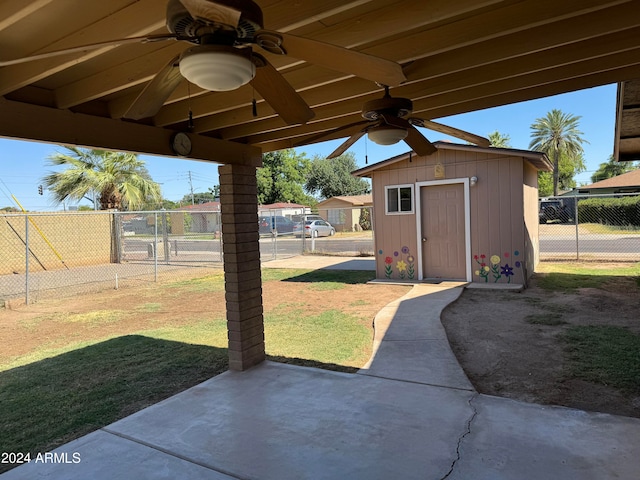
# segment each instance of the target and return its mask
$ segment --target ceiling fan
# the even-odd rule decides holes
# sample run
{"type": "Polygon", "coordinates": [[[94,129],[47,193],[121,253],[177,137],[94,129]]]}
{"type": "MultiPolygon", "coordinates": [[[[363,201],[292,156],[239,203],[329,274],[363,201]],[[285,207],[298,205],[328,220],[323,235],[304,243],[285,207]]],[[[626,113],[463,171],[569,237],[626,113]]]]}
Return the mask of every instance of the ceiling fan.
{"type": "Polygon", "coordinates": [[[1,67],[109,46],[169,40],[185,41],[194,45],[170,61],[146,86],[123,117],[135,120],[155,115],[184,78],[206,90],[217,91],[233,90],[249,82],[288,124],[306,123],[315,114],[295,90],[265,57],[252,51],[253,44],[272,54],[285,55],[331,69],[389,85],[398,85],[406,79],[399,64],[380,58],[322,42],[279,32],[263,29],[263,14],[259,6],[252,0],[169,0],[167,6],[167,28],[172,33],[113,40],[44,53],[0,62],[1,67]]]}
{"type": "Polygon", "coordinates": [[[418,155],[423,156],[432,154],[437,150],[431,142],[418,131],[415,126],[423,127],[465,140],[476,145],[486,147],[490,146],[490,141],[486,138],[452,127],[417,117],[409,117],[413,109],[413,103],[410,99],[390,96],[389,87],[385,85],[385,93],[382,98],[369,101],[365,103],[362,109],[362,116],[364,120],[352,123],[312,137],[305,139],[305,144],[323,140],[327,137],[335,138],[335,134],[341,132],[350,137],[328,156],[329,159],[340,156],[359,139],[366,134],[370,140],[379,145],[392,145],[402,140],[418,155]]]}

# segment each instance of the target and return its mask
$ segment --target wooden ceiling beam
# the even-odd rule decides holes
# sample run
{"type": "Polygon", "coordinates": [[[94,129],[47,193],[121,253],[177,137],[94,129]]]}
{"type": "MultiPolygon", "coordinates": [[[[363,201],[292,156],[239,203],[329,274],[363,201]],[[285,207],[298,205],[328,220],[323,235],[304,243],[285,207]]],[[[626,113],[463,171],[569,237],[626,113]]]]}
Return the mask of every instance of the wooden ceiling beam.
{"type": "Polygon", "coordinates": [[[0,31],[1,31],[18,22],[34,12],[43,8],[54,0],[37,0],[29,2],[25,2],[24,0],[4,0],[0,5],[0,31]]]}
{"type": "MultiPolygon", "coordinates": [[[[526,94],[535,95],[531,98],[539,98],[614,82],[618,75],[627,76],[636,72],[640,73],[640,49],[635,52],[635,63],[630,63],[626,66],[607,69],[604,65],[599,66],[600,71],[579,76],[572,70],[574,66],[561,67],[555,71],[538,72],[534,74],[458,90],[451,93],[414,101],[414,116],[430,120],[490,107],[492,102],[499,98],[502,105],[526,100],[526,94]],[[466,110],[465,105],[472,105],[474,110],[466,110]]],[[[360,120],[360,115],[354,114],[338,118],[333,118],[326,121],[318,122],[312,126],[304,126],[292,128],[282,131],[244,137],[241,141],[260,146],[268,151],[275,145],[284,144],[286,148],[299,142],[303,142],[305,136],[310,136],[322,131],[329,131],[340,126],[360,120]]],[[[585,70],[597,64],[598,60],[590,60],[581,66],[585,70]]],[[[342,137],[338,134],[337,136],[328,135],[323,141],[342,137]]]]}
{"type": "Polygon", "coordinates": [[[151,52],[139,59],[135,59],[98,72],[94,74],[55,90],[55,96],[58,108],[69,108],[150,80],[167,64],[167,60],[181,53],[185,48],[184,44],[174,42],[164,47],[151,52]]]}
{"type": "MultiPolygon", "coordinates": [[[[480,4],[471,0],[453,3],[448,0],[416,5],[413,0],[409,0],[397,5],[392,5],[380,11],[373,12],[358,19],[356,26],[340,24],[332,28],[327,28],[310,38],[328,42],[348,48],[352,48],[363,43],[363,39],[369,41],[393,34],[401,36],[408,30],[424,27],[434,21],[440,22],[469,12],[474,7],[503,6],[503,1],[486,1],[480,4]]],[[[284,72],[285,77],[298,91],[307,89],[344,79],[345,75],[308,64],[294,73],[284,72]],[[316,72],[322,72],[321,76],[316,72]]],[[[190,110],[183,104],[175,103],[170,99],[171,104],[164,107],[154,119],[155,125],[170,125],[186,120],[186,113],[190,110]]],[[[199,117],[197,110],[215,113],[233,108],[235,98],[228,99],[217,95],[211,99],[215,106],[203,98],[198,99],[205,102],[201,107],[192,102],[194,119],[199,117]]],[[[360,50],[364,53],[396,60],[398,52],[388,48],[383,44],[360,50]]],[[[277,60],[281,60],[279,67],[296,64],[296,60],[283,57],[268,56],[275,65],[277,60]]],[[[123,101],[121,105],[111,107],[113,117],[125,112],[123,101]]],[[[134,99],[132,94],[126,101],[131,103],[134,99]]],[[[214,125],[205,127],[213,130],[214,125]]]]}
{"type": "MultiPolygon", "coordinates": [[[[339,24],[319,30],[312,35],[305,33],[306,37],[350,48],[354,48],[365,43],[380,40],[393,33],[398,34],[436,22],[445,22],[479,9],[496,8],[504,3],[504,0],[485,0],[481,3],[476,0],[460,0],[454,3],[449,0],[437,0],[427,3],[417,3],[413,0],[403,0],[354,18],[349,25],[339,24]],[[394,25],[399,26],[394,30],[390,30],[394,25]]],[[[307,12],[309,17],[290,17],[292,9],[290,2],[279,2],[280,7],[270,6],[264,9],[266,27],[287,33],[307,24],[311,18],[321,20],[317,9],[320,3],[315,2],[295,4],[294,9],[300,6],[308,7],[313,4],[315,10],[307,12]],[[294,23],[287,24],[287,20],[294,23]],[[300,18],[306,19],[301,22],[300,18]]],[[[172,111],[168,105],[188,100],[189,94],[193,97],[203,92],[198,87],[192,86],[190,93],[186,88],[178,88],[166,102],[168,111],[160,113],[154,120],[157,125],[168,125],[184,121],[186,109],[181,105],[172,111]]],[[[338,81],[345,76],[339,73],[321,69],[324,73],[320,79],[313,70],[304,76],[305,80],[292,79],[291,83],[298,89],[308,88],[331,81],[338,81]],[[315,79],[316,84],[310,84],[308,79],[315,79]]],[[[127,96],[113,100],[109,106],[112,118],[121,118],[137,96],[138,92],[133,92],[127,96]]],[[[278,68],[283,69],[298,64],[297,60],[286,57],[279,57],[271,55],[268,59],[278,68]]],[[[326,5],[322,6],[323,19],[351,4],[345,4],[325,12],[326,5]]],[[[369,54],[377,55],[376,51],[364,51],[369,54]]],[[[354,1],[354,5],[363,3],[354,1]]],[[[225,111],[225,107],[221,107],[220,111],[225,111]]]]}
{"type": "MultiPolygon", "coordinates": [[[[338,0],[334,0],[326,2],[312,2],[292,5],[288,2],[282,2],[266,7],[263,12],[267,28],[287,32],[299,27],[309,24],[340,12],[368,2],[370,0],[358,0],[351,2],[342,2],[338,0]]],[[[109,107],[111,118],[121,118],[138,96],[139,90],[111,102],[109,107]]],[[[185,88],[178,88],[166,103],[170,103],[195,97],[207,92],[192,84],[189,89],[185,88]]],[[[100,93],[97,91],[92,94],[87,94],[86,97],[94,97],[100,93]]],[[[118,90],[115,84],[106,91],[114,91],[118,90]]],[[[183,51],[189,47],[189,43],[183,43],[183,51]]],[[[140,61],[145,61],[147,54],[140,56],[140,61]]],[[[120,91],[132,85],[123,84],[120,91]]],[[[173,55],[167,57],[163,63],[166,64],[173,55]]],[[[296,63],[297,61],[288,63],[296,63]]]]}
{"type": "MultiPolygon", "coordinates": [[[[152,14],[158,12],[157,0],[142,0],[74,33],[50,44],[47,48],[31,53],[36,54],[104,41],[107,39],[139,36],[148,34],[158,29],[165,23],[164,12],[161,18],[154,18],[152,14]]],[[[109,46],[78,53],[74,53],[67,55],[0,68],[0,95],[4,95],[54,74],[83,61],[93,58],[107,51],[118,47],[109,46]]]]}
{"type": "MultiPolygon", "coordinates": [[[[170,139],[175,132],[162,128],[76,113],[69,111],[15,102],[0,97],[0,136],[61,144],[75,145],[103,149],[118,150],[169,157],[175,155],[170,147],[170,139]]],[[[193,149],[189,159],[215,162],[223,164],[238,164],[254,166],[261,166],[261,148],[191,134],[193,149]]]]}
{"type": "MultiPolygon", "coordinates": [[[[526,55],[539,50],[590,38],[605,34],[612,30],[616,31],[640,25],[640,17],[630,14],[635,10],[628,4],[618,5],[611,11],[607,11],[606,22],[601,17],[601,12],[592,12],[594,5],[602,3],[592,0],[588,3],[571,1],[568,5],[575,7],[574,2],[588,8],[589,13],[581,17],[580,24],[584,29],[577,30],[568,26],[574,21],[563,18],[557,25],[542,20],[545,10],[538,10],[538,4],[530,5],[531,10],[521,10],[524,18],[538,20],[535,27],[525,35],[522,30],[524,23],[514,27],[513,10],[507,9],[508,14],[499,15],[500,21],[489,25],[483,24],[483,29],[512,32],[508,35],[496,38],[496,34],[484,35],[485,41],[476,38],[475,43],[469,46],[472,36],[467,37],[468,33],[460,33],[457,24],[448,24],[412,35],[405,43],[401,38],[363,50],[363,52],[391,59],[402,63],[415,56],[415,44],[421,47],[425,53],[424,57],[417,61],[423,67],[412,75],[412,66],[408,71],[409,80],[416,79],[428,74],[430,78],[471,67],[498,61],[502,59],[526,55]],[[455,40],[463,43],[445,45],[446,39],[452,39],[455,35],[459,36],[455,40]],[[459,50],[451,53],[451,49],[462,46],[459,50]],[[530,38],[537,38],[534,43],[530,38]],[[434,50],[441,53],[432,54],[434,50]],[[553,36],[553,41],[547,39],[553,36]]],[[[185,121],[188,108],[179,102],[163,108],[153,120],[158,125],[169,125],[185,121]]],[[[199,117],[195,110],[199,110],[205,114],[209,111],[225,111],[234,107],[234,99],[216,95],[214,108],[202,97],[192,104],[195,118],[199,117]],[[201,106],[196,104],[204,102],[201,106]]],[[[301,68],[299,76],[307,79],[305,84],[291,83],[299,90],[306,90],[313,87],[309,83],[314,76],[303,70],[311,66],[301,68]]],[[[325,103],[339,97],[335,91],[326,90],[330,92],[325,103]]],[[[552,13],[546,12],[547,17],[552,17],[552,13]]],[[[284,76],[289,80],[287,71],[284,76]]],[[[545,3],[542,7],[550,7],[545,3]]],[[[206,128],[216,128],[212,125],[206,128]]]]}
{"type": "MultiPolygon", "coordinates": [[[[508,60],[467,70],[420,81],[391,89],[391,96],[407,97],[415,100],[484,84],[497,85],[498,80],[506,81],[515,78],[514,82],[531,81],[531,73],[542,72],[539,77],[544,81],[550,69],[548,60],[552,59],[555,71],[560,67],[567,66],[562,75],[570,74],[575,69],[576,75],[581,77],[588,68],[599,69],[605,65],[614,67],[617,61],[623,64],[634,63],[637,55],[637,49],[629,50],[629,40],[640,37],[640,28],[586,41],[576,45],[565,45],[557,48],[534,53],[514,60],[508,60]]],[[[377,93],[354,97],[355,101],[349,100],[328,104],[315,108],[316,117],[309,122],[310,125],[333,117],[341,117],[358,112],[365,101],[376,98],[381,94],[377,93]]],[[[238,138],[285,128],[283,122],[276,118],[240,124],[218,130],[214,133],[221,138],[229,139],[238,138]]],[[[320,88],[302,93],[306,101],[314,106],[314,95],[330,95],[330,92],[320,92],[320,88]]],[[[428,62],[424,61],[423,69],[428,70],[428,62]]],[[[229,118],[238,112],[230,111],[229,118]]],[[[219,118],[215,115],[211,120],[219,118]]]]}

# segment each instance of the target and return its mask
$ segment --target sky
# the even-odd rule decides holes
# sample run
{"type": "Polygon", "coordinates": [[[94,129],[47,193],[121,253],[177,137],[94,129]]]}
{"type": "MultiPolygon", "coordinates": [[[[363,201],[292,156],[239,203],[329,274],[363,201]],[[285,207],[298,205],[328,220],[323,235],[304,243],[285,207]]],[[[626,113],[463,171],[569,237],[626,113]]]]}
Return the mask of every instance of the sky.
{"type": "MultiPolygon", "coordinates": [[[[554,109],[580,117],[579,127],[588,143],[584,145],[584,156],[587,170],[576,177],[578,185],[591,183],[590,176],[613,153],[616,99],[616,85],[609,85],[565,94],[433,120],[477,134],[485,136],[496,130],[510,137],[511,147],[528,150],[532,123],[554,109]]],[[[69,205],[55,205],[45,189],[43,196],[38,194],[38,187],[42,182],[42,177],[53,170],[47,163],[47,157],[65,149],[57,145],[0,138],[0,207],[16,206],[10,195],[15,196],[25,209],[31,211],[52,211],[68,209],[69,205]]],[[[164,198],[177,202],[190,192],[191,185],[195,192],[206,192],[208,188],[218,184],[218,165],[181,159],[141,155],[153,179],[161,185],[164,198]]],[[[378,162],[411,150],[403,142],[390,146],[379,146],[368,140],[365,135],[348,150],[354,152],[359,166],[365,166],[365,156],[370,164],[378,162]]],[[[342,143],[342,139],[297,148],[297,152],[304,152],[308,158],[328,155],[342,143]]],[[[436,132],[420,129],[424,135],[432,141],[443,140],[463,142],[436,132]]],[[[79,205],[92,205],[87,201],[82,201],[79,205]]]]}

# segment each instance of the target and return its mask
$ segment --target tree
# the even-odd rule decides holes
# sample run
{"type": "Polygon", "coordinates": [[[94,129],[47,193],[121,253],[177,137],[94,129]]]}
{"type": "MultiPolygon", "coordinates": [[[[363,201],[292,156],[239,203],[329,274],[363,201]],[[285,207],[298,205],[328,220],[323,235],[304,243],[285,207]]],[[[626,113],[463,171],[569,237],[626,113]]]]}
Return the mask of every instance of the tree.
{"type": "Polygon", "coordinates": [[[342,195],[358,195],[368,193],[371,191],[369,183],[366,180],[352,176],[350,173],[358,168],[354,152],[348,152],[344,154],[332,159],[316,156],[312,159],[305,185],[305,189],[312,194],[320,194],[321,197],[326,198],[342,195]]]}
{"type": "Polygon", "coordinates": [[[197,205],[199,204],[211,202],[215,201],[215,196],[209,191],[205,192],[194,192],[193,195],[190,193],[184,195],[181,200],[178,201],[179,204],[184,205],[191,205],[193,199],[193,204],[197,205]]]}
{"type": "MultiPolygon", "coordinates": [[[[581,155],[575,157],[571,157],[566,155],[562,155],[559,160],[558,185],[558,189],[565,191],[571,190],[577,186],[575,179],[575,175],[586,170],[586,166],[584,162],[584,157],[581,155]]],[[[538,184],[539,196],[544,197],[553,196],[553,172],[539,172],[538,177],[538,184]]]]}
{"type": "Polygon", "coordinates": [[[488,134],[488,138],[490,142],[490,146],[497,148],[511,148],[510,141],[510,136],[506,134],[502,134],[496,130],[488,134]]]}
{"type": "Polygon", "coordinates": [[[146,204],[158,204],[161,200],[160,185],[153,181],[144,165],[144,161],[139,159],[136,154],[72,147],[66,147],[67,153],[58,153],[49,157],[49,166],[67,166],[66,170],[51,173],[42,178],[43,183],[52,194],[57,204],[69,199],[77,201],[84,199],[97,202],[99,209],[135,210],[146,204]]]}
{"type": "Polygon", "coordinates": [[[592,184],[594,183],[623,174],[638,168],[639,167],[630,162],[621,162],[615,161],[613,155],[610,155],[608,161],[600,164],[598,169],[591,177],[592,184]]]}
{"type": "Polygon", "coordinates": [[[580,136],[584,133],[577,129],[580,117],[564,113],[556,108],[547,113],[546,117],[538,118],[531,126],[531,141],[528,148],[546,153],[553,162],[553,194],[558,196],[558,190],[560,174],[560,159],[563,155],[567,161],[582,161],[583,148],[582,144],[587,142],[580,136]]]}
{"type": "Polygon", "coordinates": [[[309,167],[309,162],[304,153],[298,154],[292,149],[287,149],[263,154],[263,166],[257,171],[258,203],[263,204],[270,204],[280,202],[288,202],[308,205],[317,203],[313,198],[305,194],[303,187],[309,167]]]}

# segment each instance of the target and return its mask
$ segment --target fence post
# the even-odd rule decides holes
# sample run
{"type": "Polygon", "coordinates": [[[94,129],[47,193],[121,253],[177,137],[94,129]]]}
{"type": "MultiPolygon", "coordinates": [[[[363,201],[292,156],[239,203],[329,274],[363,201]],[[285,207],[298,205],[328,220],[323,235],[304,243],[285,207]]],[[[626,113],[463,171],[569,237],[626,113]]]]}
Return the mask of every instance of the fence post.
{"type": "Polygon", "coordinates": [[[162,210],[162,232],[163,236],[164,256],[165,264],[169,265],[170,257],[170,246],[168,236],[168,218],[167,220],[168,213],[162,210]]]}
{"type": "Polygon", "coordinates": [[[154,212],[154,269],[154,281],[157,282],[158,280],[158,257],[157,253],[158,241],[158,212],[154,212]]]}
{"type": "Polygon", "coordinates": [[[575,213],[574,215],[575,219],[576,241],[576,261],[579,261],[580,256],[579,243],[579,231],[578,210],[578,198],[574,196],[575,202],[575,213]]]}
{"type": "Polygon", "coordinates": [[[29,259],[30,254],[29,245],[29,220],[27,215],[25,215],[25,304],[28,305],[29,303],[29,268],[30,270],[29,259]]]}

